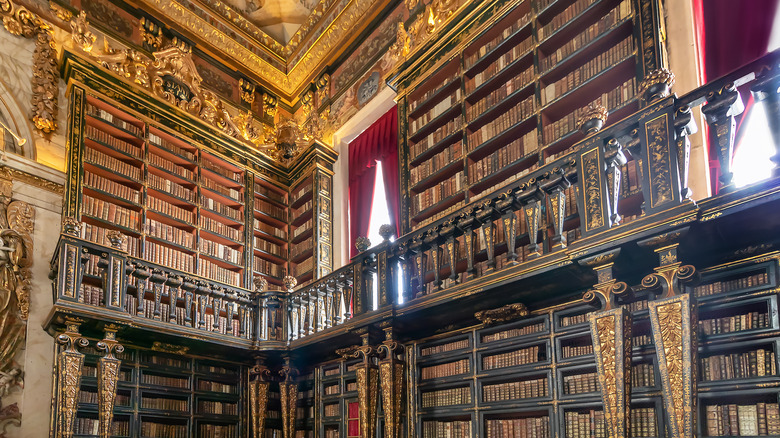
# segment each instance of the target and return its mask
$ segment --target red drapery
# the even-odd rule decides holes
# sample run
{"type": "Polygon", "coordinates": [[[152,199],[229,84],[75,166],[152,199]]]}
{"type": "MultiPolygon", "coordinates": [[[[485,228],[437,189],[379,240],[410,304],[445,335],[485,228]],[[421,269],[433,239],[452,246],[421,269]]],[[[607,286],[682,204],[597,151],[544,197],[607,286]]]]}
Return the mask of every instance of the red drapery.
{"type": "MultiPolygon", "coordinates": [[[[766,53],[779,0],[756,0],[737,2],[733,0],[693,0],[693,7],[699,55],[703,68],[703,77],[704,81],[718,78],[762,56],[766,53]]],[[[720,169],[716,153],[710,153],[710,165],[713,194],[717,194],[720,169]]],[[[739,89],[746,108],[737,121],[739,129],[752,106],[752,97],[747,86],[739,89]]],[[[741,132],[737,129],[737,145],[741,132]]]]}
{"type": "Polygon", "coordinates": [[[355,242],[359,236],[366,236],[368,232],[376,173],[376,161],[382,161],[383,177],[392,224],[395,228],[397,237],[400,233],[399,224],[400,192],[398,157],[398,122],[397,107],[394,106],[349,144],[349,203],[350,225],[350,256],[354,257],[357,253],[355,242]]]}

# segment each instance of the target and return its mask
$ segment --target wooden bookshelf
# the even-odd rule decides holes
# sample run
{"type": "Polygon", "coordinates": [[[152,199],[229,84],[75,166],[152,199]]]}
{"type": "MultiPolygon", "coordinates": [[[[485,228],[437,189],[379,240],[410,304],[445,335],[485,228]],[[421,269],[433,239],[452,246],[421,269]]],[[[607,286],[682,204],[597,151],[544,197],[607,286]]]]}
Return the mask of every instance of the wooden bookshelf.
{"type": "MultiPolygon", "coordinates": [[[[576,125],[589,104],[601,104],[609,110],[608,125],[638,110],[637,89],[641,47],[635,3],[630,0],[569,0],[553,2],[539,0],[521,2],[501,15],[488,19],[492,24],[470,36],[463,48],[442,55],[448,60],[429,73],[424,71],[405,92],[406,122],[402,127],[408,149],[408,217],[411,230],[426,226],[532,172],[538,168],[575,152],[574,145],[585,137],[576,125]]],[[[633,219],[641,213],[637,207],[622,215],[633,219]]]]}
{"type": "MultiPolygon", "coordinates": [[[[226,437],[239,438],[246,427],[242,419],[243,402],[239,390],[243,382],[245,367],[238,364],[164,353],[140,349],[128,349],[116,356],[122,361],[119,375],[112,428],[112,436],[119,437],[141,436],[148,437],[158,436],[177,437],[201,436],[207,438],[226,437]]],[[[86,355],[74,431],[76,437],[98,437],[97,359],[103,354],[90,347],[83,351],[86,355]]]]}

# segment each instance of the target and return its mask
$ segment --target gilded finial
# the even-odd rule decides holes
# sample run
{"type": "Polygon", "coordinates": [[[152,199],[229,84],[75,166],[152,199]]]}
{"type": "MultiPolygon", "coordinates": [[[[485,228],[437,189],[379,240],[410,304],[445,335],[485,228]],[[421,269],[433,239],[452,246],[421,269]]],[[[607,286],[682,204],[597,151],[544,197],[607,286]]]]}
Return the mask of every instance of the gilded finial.
{"type": "Polygon", "coordinates": [[[359,252],[363,252],[367,250],[371,245],[370,241],[367,237],[361,236],[357,238],[355,245],[357,249],[359,252]]]}
{"type": "Polygon", "coordinates": [[[106,237],[110,244],[111,248],[119,250],[123,250],[127,239],[121,232],[114,230],[110,230],[106,233],[106,237]]]}
{"type": "Polygon", "coordinates": [[[262,293],[266,291],[268,285],[268,281],[265,277],[259,276],[255,276],[253,279],[253,283],[255,287],[255,292],[258,293],[262,293]]]}
{"type": "Polygon", "coordinates": [[[62,228],[62,233],[76,237],[80,237],[81,231],[82,223],[74,218],[69,216],[63,217],[62,228]]]}
{"type": "Polygon", "coordinates": [[[385,241],[389,241],[392,236],[394,235],[394,230],[391,224],[385,224],[380,226],[379,230],[379,234],[383,239],[385,241]]]}
{"type": "Polygon", "coordinates": [[[283,278],[283,283],[287,291],[291,293],[293,292],[293,290],[297,284],[297,279],[290,275],[288,275],[283,278]]]}
{"type": "Polygon", "coordinates": [[[639,87],[639,94],[645,102],[649,103],[656,100],[669,96],[671,93],[671,88],[675,82],[675,75],[669,70],[665,68],[661,68],[653,71],[640,82],[639,87]]]}
{"type": "Polygon", "coordinates": [[[599,104],[594,104],[590,103],[584,113],[580,118],[577,123],[578,128],[583,134],[587,135],[595,133],[602,129],[608,117],[608,110],[603,106],[599,104]]]}
{"type": "Polygon", "coordinates": [[[78,47],[86,53],[90,53],[97,38],[90,30],[86,17],[86,11],[81,11],[79,15],[70,22],[70,24],[72,31],[72,39],[76,45],[78,47]]]}

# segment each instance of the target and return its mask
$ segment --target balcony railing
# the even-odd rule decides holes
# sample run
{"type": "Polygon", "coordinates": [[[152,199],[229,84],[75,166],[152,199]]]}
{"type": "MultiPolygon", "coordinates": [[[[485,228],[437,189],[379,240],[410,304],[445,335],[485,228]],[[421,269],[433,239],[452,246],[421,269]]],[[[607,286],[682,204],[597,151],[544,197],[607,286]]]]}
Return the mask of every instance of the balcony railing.
{"type": "MultiPolygon", "coordinates": [[[[258,278],[253,291],[213,284],[202,278],[135,259],[120,250],[121,236],[115,232],[111,248],[79,240],[76,221],[67,221],[52,263],[56,307],[75,313],[83,312],[142,327],[191,335],[244,348],[304,343],[308,337],[365,323],[374,315],[383,315],[460,291],[464,294],[480,290],[495,279],[517,278],[572,261],[607,245],[616,245],[624,237],[697,220],[695,204],[689,199],[688,174],[690,147],[688,136],[698,130],[690,109],[700,105],[709,126],[709,142],[719,155],[722,192],[732,189],[730,165],[734,139],[734,119],[742,109],[738,86],[748,85],[758,101],[766,102],[766,112],[776,148],[780,145],[780,54],[774,53],[681,97],[668,96],[673,77],[666,71],[655,72],[641,86],[643,107],[638,112],[601,130],[604,114],[595,110],[582,123],[589,136],[573,146],[571,153],[455,213],[391,242],[388,237],[374,248],[364,248],[348,265],[296,291],[292,278],[286,279],[287,291],[272,291],[258,278]],[[97,261],[97,267],[84,272],[90,258],[97,261]],[[621,187],[629,171],[633,187],[621,187]],[[566,205],[575,199],[576,209],[566,205]]],[[[772,159],[780,165],[780,153],[772,159]]]]}

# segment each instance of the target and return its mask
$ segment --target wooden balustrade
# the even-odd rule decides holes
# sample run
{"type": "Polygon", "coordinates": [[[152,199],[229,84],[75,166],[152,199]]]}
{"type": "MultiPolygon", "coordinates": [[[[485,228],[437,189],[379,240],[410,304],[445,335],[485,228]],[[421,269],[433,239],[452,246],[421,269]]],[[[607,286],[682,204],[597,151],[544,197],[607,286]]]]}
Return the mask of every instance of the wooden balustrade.
{"type": "MultiPolygon", "coordinates": [[[[721,163],[721,189],[730,188],[734,117],[741,111],[739,87],[747,84],[760,102],[766,102],[766,112],[775,140],[780,139],[779,54],[773,53],[680,98],[668,95],[671,81],[668,71],[651,75],[642,87],[644,107],[635,114],[590,134],[571,149],[577,151],[541,167],[527,176],[419,230],[407,234],[391,242],[388,234],[383,242],[358,254],[348,265],[297,290],[270,291],[265,284],[251,291],[214,284],[187,273],[132,259],[117,246],[109,248],[78,239],[78,222],[67,222],[51,266],[56,279],[55,302],[94,306],[128,315],[134,321],[145,319],[254,343],[273,341],[293,342],[347,323],[354,318],[455,287],[468,287],[502,269],[534,269],[555,257],[568,261],[614,235],[647,230],[691,206],[688,184],[689,136],[697,130],[690,108],[701,105],[710,128],[710,141],[721,163]],[[97,270],[84,271],[94,258],[98,259],[97,270]],[[99,289],[99,299],[95,298],[85,287],[99,289]],[[372,294],[375,280],[378,296],[372,294]]],[[[772,159],[780,165],[780,152],[772,159]]]]}

